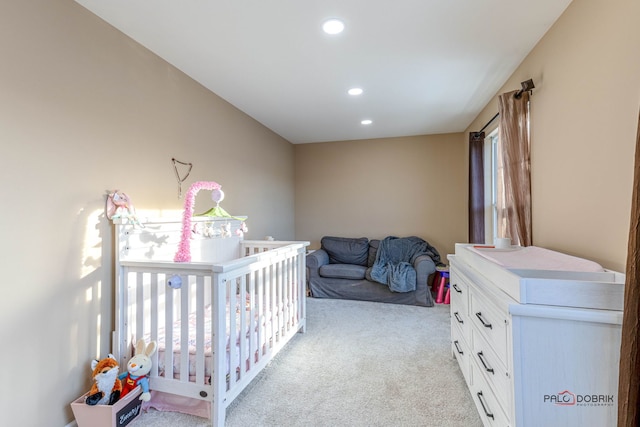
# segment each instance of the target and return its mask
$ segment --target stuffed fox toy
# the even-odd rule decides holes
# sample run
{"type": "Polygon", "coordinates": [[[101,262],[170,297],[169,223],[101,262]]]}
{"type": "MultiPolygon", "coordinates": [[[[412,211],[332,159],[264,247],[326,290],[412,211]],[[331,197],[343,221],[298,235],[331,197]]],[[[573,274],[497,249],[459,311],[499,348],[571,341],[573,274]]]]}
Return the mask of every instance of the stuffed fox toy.
{"type": "Polygon", "coordinates": [[[109,353],[108,357],[101,360],[93,360],[90,365],[93,371],[92,376],[94,382],[88,395],[85,400],[88,405],[113,405],[120,397],[122,386],[120,379],[118,378],[119,370],[119,364],[113,355],[109,353]]]}

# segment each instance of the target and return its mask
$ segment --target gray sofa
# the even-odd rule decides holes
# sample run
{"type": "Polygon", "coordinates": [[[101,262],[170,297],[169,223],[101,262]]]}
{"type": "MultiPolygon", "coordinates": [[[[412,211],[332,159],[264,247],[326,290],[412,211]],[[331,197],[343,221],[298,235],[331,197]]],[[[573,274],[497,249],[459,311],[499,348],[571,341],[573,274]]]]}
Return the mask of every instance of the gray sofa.
{"type": "MultiPolygon", "coordinates": [[[[432,250],[423,255],[418,251],[407,262],[416,270],[414,275],[406,280],[414,279],[415,283],[408,283],[414,290],[407,292],[393,292],[388,285],[373,280],[371,274],[378,255],[381,240],[370,240],[364,237],[360,238],[350,238],[326,236],[321,239],[321,248],[311,252],[306,256],[307,276],[308,289],[313,297],[320,298],[332,298],[358,300],[424,306],[430,307],[435,305],[431,291],[431,285],[436,268],[436,264],[441,264],[439,256],[436,250],[427,244],[432,250]]],[[[398,239],[391,237],[385,239],[398,239]]]]}

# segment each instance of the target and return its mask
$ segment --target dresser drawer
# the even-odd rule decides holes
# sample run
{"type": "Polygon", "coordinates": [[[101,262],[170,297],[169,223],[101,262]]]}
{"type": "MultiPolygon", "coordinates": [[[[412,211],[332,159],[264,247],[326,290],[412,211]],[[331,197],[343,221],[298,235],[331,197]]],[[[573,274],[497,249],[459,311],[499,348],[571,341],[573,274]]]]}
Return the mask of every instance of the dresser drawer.
{"type": "Polygon", "coordinates": [[[512,383],[511,374],[481,334],[476,331],[472,331],[473,335],[471,357],[475,363],[476,368],[485,378],[485,380],[493,390],[501,405],[506,411],[510,406],[512,391],[512,383]]]}
{"type": "Polygon", "coordinates": [[[508,315],[497,309],[492,303],[478,295],[478,292],[474,290],[470,296],[470,301],[469,322],[473,325],[474,333],[477,332],[481,334],[506,368],[510,368],[508,361],[508,315]]]}
{"type": "Polygon", "coordinates": [[[460,333],[466,342],[471,343],[471,323],[467,314],[466,311],[462,311],[459,307],[455,305],[451,305],[451,320],[452,330],[455,325],[460,331],[460,333]]]}
{"type": "Polygon", "coordinates": [[[498,402],[498,400],[482,374],[478,372],[478,368],[475,363],[471,363],[470,368],[470,372],[472,379],[472,383],[469,388],[481,418],[484,426],[501,427],[511,426],[509,419],[498,402]]]}
{"type": "Polygon", "coordinates": [[[470,385],[471,378],[469,372],[471,360],[471,349],[468,341],[465,340],[459,327],[452,323],[451,333],[452,343],[452,351],[457,360],[467,385],[470,385]]]}
{"type": "Polygon", "coordinates": [[[456,271],[452,271],[450,277],[450,302],[452,306],[455,306],[457,311],[467,313],[469,305],[469,286],[467,283],[465,277],[456,271]]]}

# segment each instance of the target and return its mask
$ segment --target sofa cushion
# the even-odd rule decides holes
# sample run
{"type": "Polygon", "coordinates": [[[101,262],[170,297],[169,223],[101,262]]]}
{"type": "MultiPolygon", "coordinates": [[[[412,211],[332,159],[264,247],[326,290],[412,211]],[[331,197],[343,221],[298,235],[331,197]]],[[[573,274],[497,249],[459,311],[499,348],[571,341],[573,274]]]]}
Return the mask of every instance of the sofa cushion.
{"type": "Polygon", "coordinates": [[[365,279],[372,282],[375,282],[371,276],[371,273],[372,267],[368,267],[365,272],[365,279]]]}
{"type": "Polygon", "coordinates": [[[320,267],[319,271],[320,277],[331,278],[336,278],[347,279],[360,280],[365,278],[365,274],[367,267],[358,265],[350,264],[327,264],[320,267]]]}
{"type": "Polygon", "coordinates": [[[333,264],[352,264],[362,266],[367,266],[369,246],[368,238],[350,238],[325,236],[321,240],[321,248],[327,252],[329,256],[329,262],[333,264]]]}
{"type": "Polygon", "coordinates": [[[368,267],[372,267],[375,262],[379,245],[381,241],[377,239],[373,239],[369,241],[368,259],[367,264],[368,267]]]}

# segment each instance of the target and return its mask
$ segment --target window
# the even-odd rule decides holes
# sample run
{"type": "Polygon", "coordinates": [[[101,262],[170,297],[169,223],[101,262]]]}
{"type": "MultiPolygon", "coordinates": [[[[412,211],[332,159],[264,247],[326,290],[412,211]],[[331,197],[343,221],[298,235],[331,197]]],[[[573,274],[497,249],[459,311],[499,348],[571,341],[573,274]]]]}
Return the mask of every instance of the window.
{"type": "Polygon", "coordinates": [[[484,179],[485,209],[485,239],[487,244],[492,244],[497,237],[498,206],[497,202],[498,194],[498,149],[499,133],[497,127],[485,137],[484,150],[484,167],[485,175],[484,179]]]}

